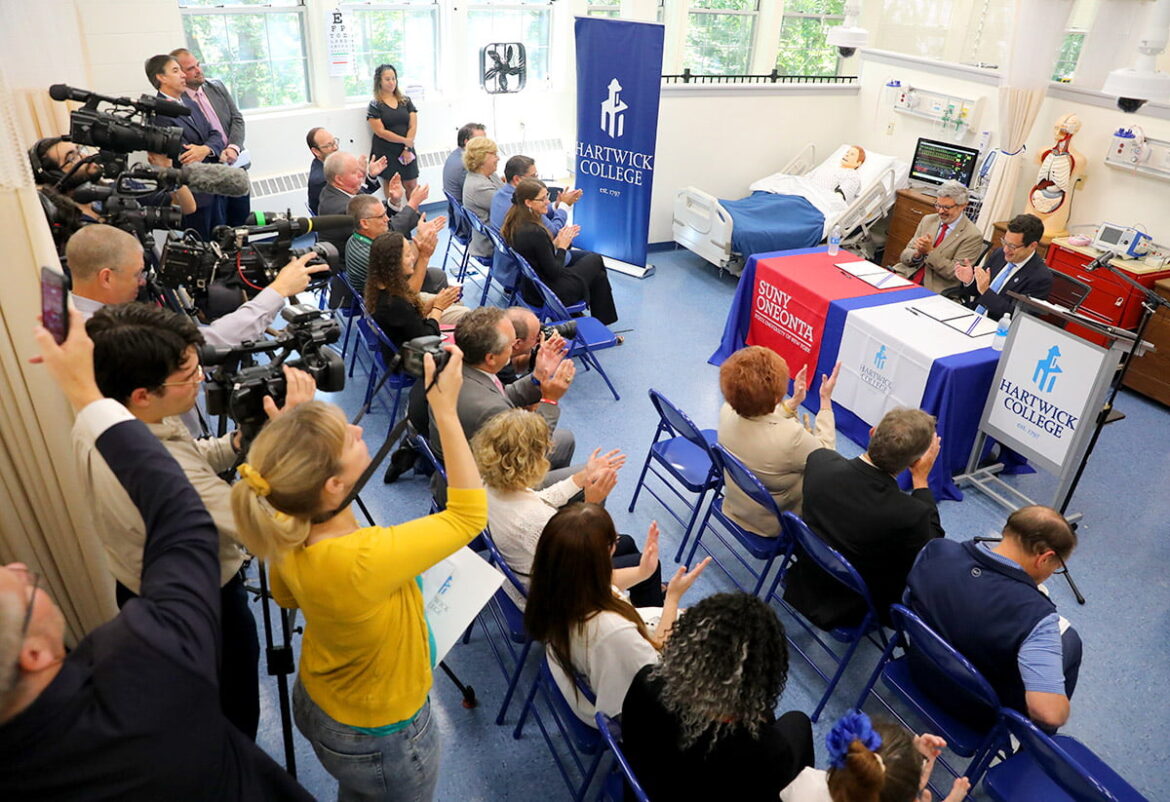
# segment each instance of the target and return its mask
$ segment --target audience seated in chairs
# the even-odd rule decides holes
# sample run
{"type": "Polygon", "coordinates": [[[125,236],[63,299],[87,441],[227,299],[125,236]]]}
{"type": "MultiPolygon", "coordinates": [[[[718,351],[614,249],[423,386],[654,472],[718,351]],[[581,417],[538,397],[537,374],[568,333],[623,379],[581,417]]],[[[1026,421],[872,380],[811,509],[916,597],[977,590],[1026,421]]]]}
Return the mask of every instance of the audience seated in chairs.
{"type": "MultiPolygon", "coordinates": [[[[509,362],[515,330],[500,308],[480,307],[466,314],[455,327],[455,341],[465,355],[463,369],[465,380],[459,398],[458,413],[465,435],[470,439],[492,417],[500,412],[517,407],[531,408],[545,419],[554,431],[549,458],[553,471],[546,479],[546,484],[564,477],[556,472],[569,466],[575,447],[574,434],[565,427],[556,427],[560,417],[559,402],[567,391],[576,372],[572,360],[562,359],[563,351],[555,352],[550,348],[539,357],[531,378],[504,386],[495,375],[509,362]]],[[[442,460],[442,451],[436,448],[436,453],[442,460]]]]}
{"type": "MultiPolygon", "coordinates": [[[[924,547],[907,580],[906,600],[914,611],[984,675],[1004,705],[1029,716],[1037,725],[1051,732],[1064,725],[1069,717],[1071,696],[1077,683],[1083,647],[1078,633],[1056,612],[1056,607],[1041,584],[1063,568],[1077,543],[1077,536],[1060,513],[1046,506],[1027,506],[1009,515],[999,543],[933,541],[924,547]]],[[[935,700],[956,715],[963,715],[952,699],[935,700]]]]}
{"type": "Polygon", "coordinates": [[[636,775],[650,799],[728,799],[731,786],[735,800],[772,802],[786,785],[815,760],[811,724],[807,714],[793,710],[776,719],[773,712],[784,690],[788,672],[788,655],[782,625],[771,608],[758,598],[744,593],[724,593],[704,598],[680,616],[658,662],[640,669],[625,697],[622,712],[623,749],[636,775]]]}
{"type": "MultiPolygon", "coordinates": [[[[793,398],[783,401],[790,375],[785,360],[772,350],[751,345],[736,352],[720,366],[720,387],[725,400],[719,415],[718,442],[744,463],[768,489],[781,511],[801,512],[803,475],[808,455],[819,448],[835,449],[836,435],[831,396],[836,383],[838,364],[831,377],[824,377],[820,390],[821,403],[814,428],[806,418],[802,426],[798,409],[807,392],[806,366],[795,376],[793,398]]],[[[724,511],[735,522],[754,533],[773,537],[781,533],[778,518],[750,500],[734,482],[726,481],[724,511]]]]}
{"type": "Polygon", "coordinates": [[[91,346],[80,313],[72,311],[67,341],[59,347],[48,330],[38,327],[35,336],[42,360],[77,414],[72,432],[78,445],[96,450],[130,500],[131,511],[146,524],[140,592],[119,614],[66,650],[64,617],[37,575],[20,562],[0,567],[0,755],[0,791],[5,799],[236,800],[311,800],[312,796],[224,716],[219,702],[220,588],[219,531],[192,484],[158,438],[114,399],[103,399],[94,377],[91,346]]]}
{"type": "MultiPolygon", "coordinates": [[[[864,712],[850,711],[836,723],[826,737],[830,768],[826,771],[806,767],[789,786],[780,792],[780,802],[915,802],[932,798],[927,788],[937,758],[947,742],[931,733],[914,736],[898,725],[880,720],[873,723],[864,712]]],[[[962,802],[971,788],[966,777],[957,777],[943,802],[962,802]]]]}
{"type": "Polygon", "coordinates": [[[421,294],[418,289],[428,261],[436,246],[435,231],[420,231],[413,241],[408,241],[399,232],[387,232],[374,241],[369,258],[369,274],[363,289],[365,308],[389,339],[398,347],[411,339],[440,333],[440,323],[455,323],[471,310],[458,303],[462,287],[456,286],[447,287],[437,294],[421,294]]]}
{"type": "Polygon", "coordinates": [[[359,526],[349,495],[371,461],[359,426],[348,425],[340,408],[314,401],[281,416],[258,435],[239,470],[242,479],[232,489],[232,507],[241,536],[251,552],[269,563],[272,596],[282,607],[300,609],[306,619],[292,706],[297,727],[310,742],[323,766],[339,781],[339,798],[388,799],[432,799],[438,776],[439,736],[428,698],[432,682],[431,650],[418,574],[469,543],[486,526],[486,497],[455,411],[462,378],[462,354],[452,348],[450,360],[433,385],[434,361],[428,354],[424,359],[428,399],[440,440],[444,443],[449,484],[446,510],[392,527],[359,526]]]}
{"type": "MultiPolygon", "coordinates": [[[[616,322],[618,317],[604,263],[598,254],[574,249],[568,254],[573,239],[580,231],[579,226],[569,225],[561,228],[554,239],[541,221],[547,213],[549,202],[548,188],[538,179],[525,178],[516,185],[512,203],[501,230],[504,238],[515,251],[528,262],[544,283],[567,305],[586,301],[591,315],[607,326],[616,322]]],[[[525,299],[535,304],[540,302],[531,288],[525,288],[525,299]]]]}
{"type": "MultiPolygon", "coordinates": [[[[489,505],[489,523],[494,541],[510,567],[526,582],[531,572],[534,553],[545,526],[560,507],[582,498],[589,503],[603,504],[616,484],[619,470],[625,464],[625,456],[616,450],[603,454],[596,449],[583,469],[540,490],[535,489],[548,473],[549,429],[543,418],[523,410],[515,409],[496,414],[478,431],[471,441],[473,452],[488,491],[489,505]]],[[[613,554],[613,586],[627,591],[634,607],[660,607],[663,603],[660,567],[656,564],[646,567],[632,537],[622,534],[618,538],[613,554]]],[[[505,589],[521,610],[526,602],[510,583],[505,583],[505,589]]]]}
{"type": "Polygon", "coordinates": [[[486,129],[482,124],[471,122],[461,127],[457,133],[457,147],[450,153],[445,161],[443,169],[443,191],[462,203],[463,184],[468,170],[463,164],[463,156],[467,142],[471,139],[477,137],[486,137],[486,129]]]}
{"type": "MultiPolygon", "coordinates": [[[[689,573],[681,566],[669,582],[662,608],[651,611],[658,621],[651,629],[638,610],[613,587],[613,555],[619,539],[611,517],[601,505],[577,502],[559,510],[548,522],[536,546],[525,613],[525,627],[532,638],[545,642],[550,668],[561,691],[581,720],[593,728],[597,711],[616,717],[635,674],[644,666],[658,661],[660,650],[675,623],[681,598],[711,561],[709,557],[689,573]],[[579,675],[596,696],[594,705],[577,689],[573,675],[579,675]]],[[[648,577],[658,562],[657,526],[651,528],[641,561],[642,577],[648,577]]]]}
{"type": "MultiPolygon", "coordinates": [[[[850,461],[829,448],[810,453],[805,468],[803,488],[803,518],[811,530],[849,561],[865,581],[879,614],[887,621],[889,606],[901,600],[907,576],[921,548],[933,539],[944,536],[935,499],[928,485],[928,476],[938,454],[940,439],[935,432],[935,418],[920,410],[896,408],[887,413],[873,430],[867,451],[850,461]],[[895,477],[909,467],[914,488],[909,495],[901,491],[895,477]]],[[[863,600],[798,554],[798,559],[788,571],[784,599],[821,629],[858,625],[868,610],[863,600]]]]}
{"type": "MultiPolygon", "coordinates": [[[[316,216],[318,212],[320,195],[326,184],[323,165],[327,157],[339,149],[340,143],[329,131],[322,127],[314,127],[306,134],[306,143],[314,157],[308,173],[307,194],[307,205],[312,215],[316,216]]],[[[387,167],[387,161],[384,157],[368,162],[366,177],[361,187],[361,194],[374,194],[380,187],[377,176],[387,167]]]]}

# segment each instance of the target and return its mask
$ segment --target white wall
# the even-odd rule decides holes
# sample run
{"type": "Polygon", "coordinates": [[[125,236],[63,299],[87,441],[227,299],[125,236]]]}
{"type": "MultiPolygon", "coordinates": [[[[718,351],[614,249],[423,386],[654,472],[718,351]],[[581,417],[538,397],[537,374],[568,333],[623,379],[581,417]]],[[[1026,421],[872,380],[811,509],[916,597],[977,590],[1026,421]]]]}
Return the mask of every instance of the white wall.
{"type": "MultiPolygon", "coordinates": [[[[804,92],[770,88],[664,88],[660,104],[655,173],[649,237],[651,243],[672,241],[671,223],[674,196],[680,188],[693,185],[717,197],[734,199],[746,196],[749,183],[777,171],[809,142],[817,142],[818,154],[826,154],[846,140],[852,141],[854,132],[851,114],[857,103],[856,90],[804,92]]],[[[862,137],[860,144],[869,147],[871,137],[862,137]]]]}

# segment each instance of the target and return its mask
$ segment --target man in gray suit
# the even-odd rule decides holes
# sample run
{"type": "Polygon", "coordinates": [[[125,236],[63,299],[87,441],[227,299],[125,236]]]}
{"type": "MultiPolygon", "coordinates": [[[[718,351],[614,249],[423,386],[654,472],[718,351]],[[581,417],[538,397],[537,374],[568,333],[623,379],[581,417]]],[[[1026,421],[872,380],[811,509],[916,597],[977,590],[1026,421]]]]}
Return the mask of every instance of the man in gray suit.
{"type": "MultiPolygon", "coordinates": [[[[464,354],[463,372],[464,380],[457,407],[458,417],[469,440],[487,420],[500,412],[519,407],[528,407],[545,418],[553,432],[549,476],[570,465],[575,447],[573,432],[557,425],[560,413],[559,402],[571,384],[575,373],[575,364],[550,350],[539,355],[532,373],[504,387],[496,374],[509,363],[516,330],[500,308],[481,307],[468,312],[455,327],[455,341],[464,354]]],[[[431,444],[438,453],[438,441],[431,444]]]]}
{"type": "MultiPolygon", "coordinates": [[[[227,88],[221,81],[206,79],[198,59],[186,48],[178,48],[170,53],[178,62],[186,78],[186,94],[198,105],[213,128],[219,131],[227,144],[220,153],[219,160],[229,166],[236,166],[246,169],[251,164],[244,147],[245,129],[244,118],[227,88]]],[[[243,225],[250,211],[250,194],[240,197],[223,197],[227,225],[232,226],[243,225]]]]}
{"type": "Polygon", "coordinates": [[[967,188],[955,181],[945,181],[939,188],[935,204],[936,214],[923,216],[909,243],[900,256],[900,261],[892,269],[937,293],[960,284],[955,275],[955,264],[964,260],[976,260],[983,247],[982,233],[964,214],[969,201],[967,188]]]}

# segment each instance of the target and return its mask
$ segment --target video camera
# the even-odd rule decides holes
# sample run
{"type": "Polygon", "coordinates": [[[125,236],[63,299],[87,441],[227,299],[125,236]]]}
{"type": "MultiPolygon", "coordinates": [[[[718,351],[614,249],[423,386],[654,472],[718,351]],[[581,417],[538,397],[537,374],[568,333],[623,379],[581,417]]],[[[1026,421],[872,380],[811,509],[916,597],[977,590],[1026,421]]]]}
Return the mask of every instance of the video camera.
{"type": "Polygon", "coordinates": [[[266,287],[290,260],[311,252],[321,257],[309,263],[326,263],[335,272],[340,269],[340,259],[337,249],[330,243],[320,242],[308,248],[293,248],[292,243],[297,237],[324,228],[337,228],[352,232],[353,220],[347,215],[301,218],[280,215],[270,224],[265,213],[255,213],[253,218],[262,221],[261,225],[237,227],[219,226],[212,233],[212,242],[203,242],[191,237],[168,239],[164,247],[158,271],[158,279],[163,286],[172,289],[184,288],[196,298],[204,298],[212,283],[235,273],[251,295],[266,287]],[[252,238],[276,235],[256,242],[252,238]]]}
{"type": "Polygon", "coordinates": [[[136,101],[126,97],[115,98],[61,84],[55,84],[49,87],[49,95],[56,101],[74,100],[85,105],[70,113],[70,139],[76,143],[91,145],[107,151],[124,154],[140,150],[163,154],[176,159],[181,151],[181,128],[155,124],[157,116],[175,117],[191,115],[191,110],[180,102],[154,97],[144,94],[136,101]],[[98,107],[103,103],[115,107],[109,111],[99,111],[98,107]]]}
{"type": "Polygon", "coordinates": [[[251,440],[267,420],[263,402],[264,396],[271,396],[278,407],[283,406],[287,387],[282,365],[303,369],[314,377],[319,391],[340,392],[345,386],[345,364],[339,353],[326,345],[340,339],[340,326],[327,312],[305,304],[287,306],[281,313],[287,324],[275,340],[247,341],[237,346],[203,345],[199,352],[200,363],[206,368],[215,367],[205,387],[208,414],[219,415],[226,414],[237,423],[245,443],[251,440]],[[256,365],[255,354],[273,354],[269,362],[256,365]],[[299,359],[288,359],[295,351],[301,355],[299,359]]]}

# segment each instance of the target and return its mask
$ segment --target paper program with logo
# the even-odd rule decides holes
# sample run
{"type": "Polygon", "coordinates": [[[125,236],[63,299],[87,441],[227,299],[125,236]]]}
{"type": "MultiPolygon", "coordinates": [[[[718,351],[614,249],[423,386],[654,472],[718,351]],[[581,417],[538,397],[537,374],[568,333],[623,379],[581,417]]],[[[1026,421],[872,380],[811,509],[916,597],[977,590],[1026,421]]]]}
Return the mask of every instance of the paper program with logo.
{"type": "Polygon", "coordinates": [[[436,665],[447,653],[505,580],[503,575],[468,548],[464,547],[435,565],[422,574],[422,591],[428,623],[434,636],[436,653],[433,659],[436,665]]]}
{"type": "Polygon", "coordinates": [[[983,431],[1049,471],[1058,474],[1077,459],[1093,426],[1093,417],[1101,402],[1098,396],[1103,364],[1110,351],[1080,338],[1035,317],[1025,314],[1012,321],[1012,328],[984,413],[983,431]]]}

